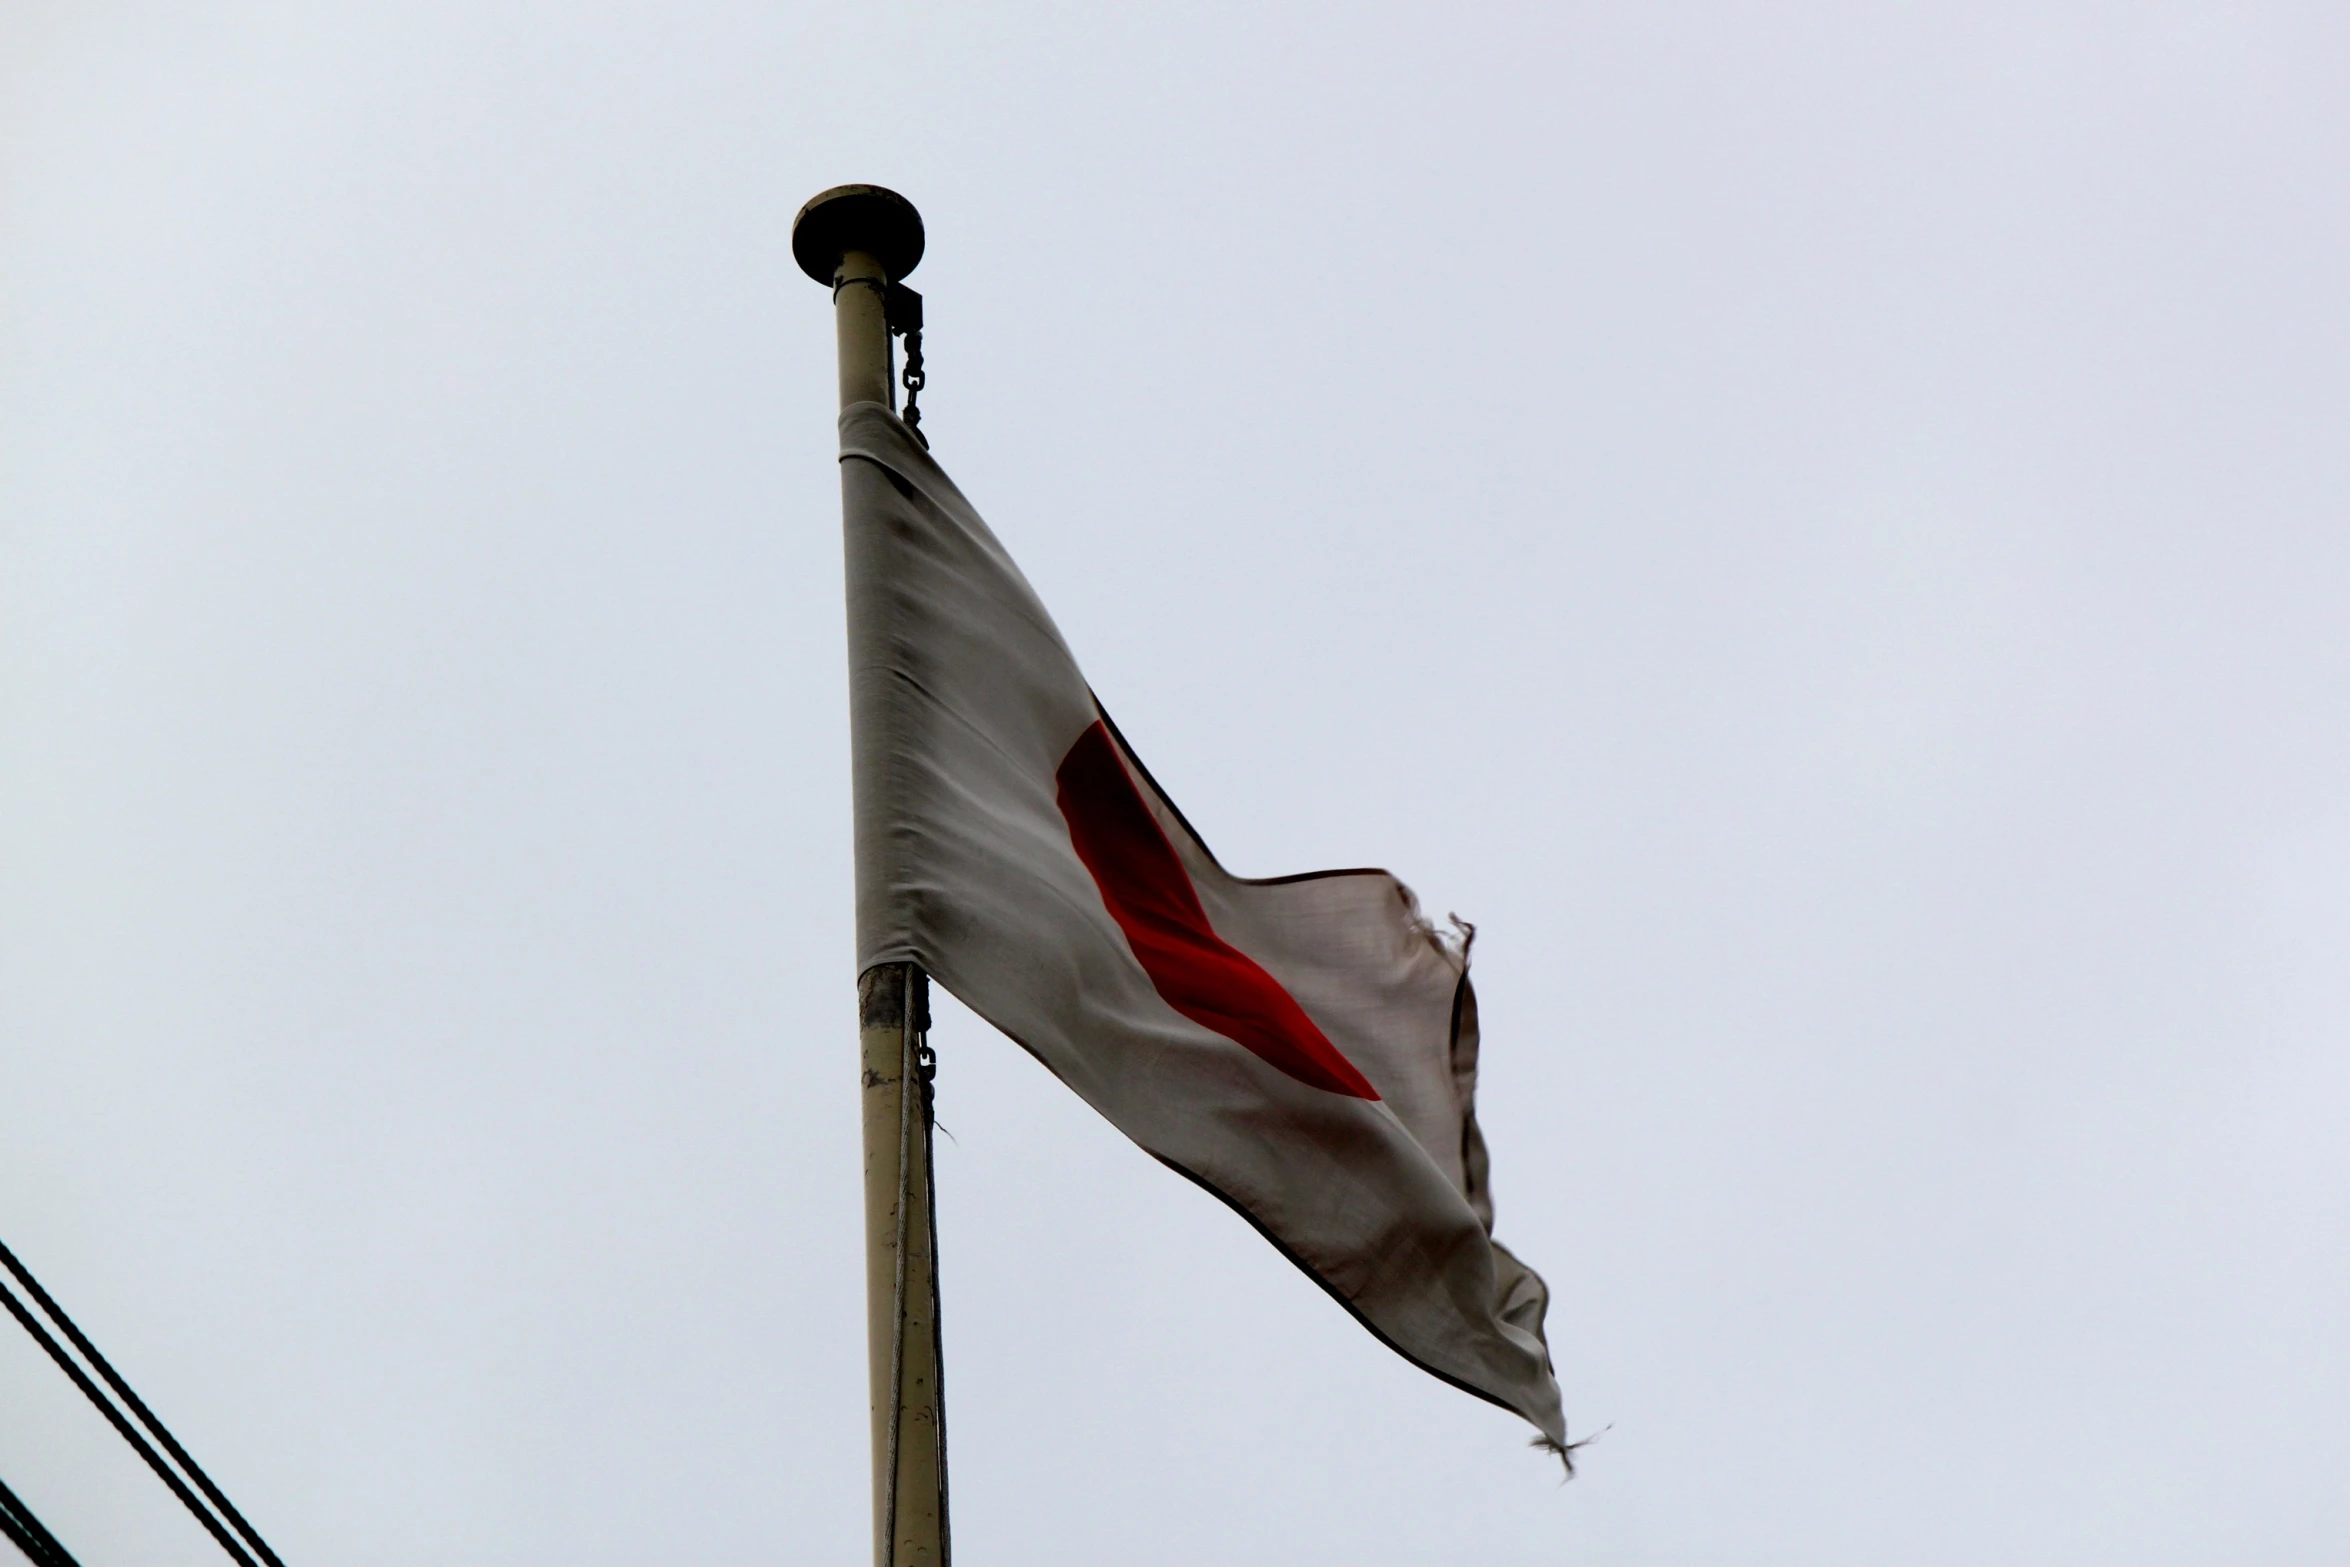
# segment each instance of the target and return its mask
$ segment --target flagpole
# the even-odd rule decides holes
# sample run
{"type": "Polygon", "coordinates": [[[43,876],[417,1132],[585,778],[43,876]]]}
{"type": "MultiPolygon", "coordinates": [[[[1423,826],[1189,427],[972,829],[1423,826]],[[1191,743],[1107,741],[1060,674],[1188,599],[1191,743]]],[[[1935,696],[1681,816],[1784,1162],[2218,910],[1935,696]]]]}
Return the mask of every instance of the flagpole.
{"type": "MultiPolygon", "coordinates": [[[[874,1539],[876,1567],[948,1567],[949,1540],[927,1061],[928,980],[919,965],[901,962],[876,965],[859,976],[874,1539]]],[[[902,197],[876,186],[848,185],[822,192],[802,208],[793,225],[793,255],[805,272],[834,290],[840,404],[874,401],[895,409],[887,291],[918,263],[924,246],[920,215],[902,197]]]]}

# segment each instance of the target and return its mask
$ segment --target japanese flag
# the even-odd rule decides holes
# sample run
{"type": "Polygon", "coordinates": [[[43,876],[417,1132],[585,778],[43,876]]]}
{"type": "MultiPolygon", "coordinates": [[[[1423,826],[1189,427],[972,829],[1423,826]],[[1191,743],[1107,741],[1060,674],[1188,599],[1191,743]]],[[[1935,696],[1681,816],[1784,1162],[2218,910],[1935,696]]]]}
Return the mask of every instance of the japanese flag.
{"type": "Polygon", "coordinates": [[[1567,1434],[1543,1333],[1547,1287],[1492,1237],[1486,1151],[1472,1111],[1479,1039],[1464,930],[1436,929],[1403,884],[1384,871],[1352,869],[1253,881],[1228,874],[1151,778],[1092,693],[1044,607],[991,531],[900,420],[869,402],[842,413],[855,797],[858,941],[861,966],[910,960],[1017,1042],[1142,1148],[1227,1202],[1383,1342],[1430,1373],[1521,1415],[1563,1453],[1567,1434]]]}

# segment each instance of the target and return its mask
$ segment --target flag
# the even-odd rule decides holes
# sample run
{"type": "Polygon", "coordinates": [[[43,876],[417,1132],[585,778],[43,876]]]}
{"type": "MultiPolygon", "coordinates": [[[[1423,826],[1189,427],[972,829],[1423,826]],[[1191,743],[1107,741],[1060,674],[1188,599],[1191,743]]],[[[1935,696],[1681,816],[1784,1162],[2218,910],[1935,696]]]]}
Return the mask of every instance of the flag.
{"type": "Polygon", "coordinates": [[[1023,1048],[1146,1151],[1225,1201],[1381,1340],[1426,1371],[1523,1416],[1563,1455],[1567,1433],[1542,1327],[1549,1294],[1541,1279],[1493,1239],[1486,1150],[1472,1110],[1479,1037],[1465,926],[1435,927],[1403,884],[1385,871],[1352,869],[1253,881],[1226,872],[1143,766],[1095,697],[1041,602],[998,540],[908,428],[876,402],[842,412],[860,967],[911,961],[1023,1048]]]}

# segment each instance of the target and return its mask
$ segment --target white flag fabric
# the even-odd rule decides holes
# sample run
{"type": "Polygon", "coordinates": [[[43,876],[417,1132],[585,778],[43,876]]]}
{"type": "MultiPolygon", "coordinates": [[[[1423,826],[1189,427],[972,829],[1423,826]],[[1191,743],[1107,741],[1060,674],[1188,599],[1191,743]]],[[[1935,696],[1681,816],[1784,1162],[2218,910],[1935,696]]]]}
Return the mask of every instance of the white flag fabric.
{"type": "Polygon", "coordinates": [[[1464,929],[1448,935],[1424,920],[1410,891],[1383,870],[1349,870],[1254,881],[1226,873],[1146,772],[1100,707],[1042,604],[994,535],[905,426],[879,403],[861,403],[841,414],[855,794],[859,963],[912,961],[1015,1041],[1148,1152],[1225,1200],[1391,1348],[1435,1375],[1520,1414],[1563,1453],[1567,1434],[1544,1336],[1545,1284],[1492,1238],[1485,1149],[1472,1110],[1479,1040],[1464,929]]]}

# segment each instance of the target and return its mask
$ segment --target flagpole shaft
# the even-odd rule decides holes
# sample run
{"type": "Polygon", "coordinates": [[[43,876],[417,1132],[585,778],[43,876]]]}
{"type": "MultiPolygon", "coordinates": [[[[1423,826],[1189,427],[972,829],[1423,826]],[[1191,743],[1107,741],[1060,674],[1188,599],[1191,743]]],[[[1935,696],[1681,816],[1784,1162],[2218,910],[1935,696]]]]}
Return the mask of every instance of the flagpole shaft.
{"type": "MultiPolygon", "coordinates": [[[[915,962],[879,963],[859,976],[859,1000],[875,1567],[949,1567],[947,1475],[935,1254],[930,1105],[925,1083],[928,977],[915,962]]],[[[832,286],[840,404],[895,403],[886,291],[919,261],[923,243],[919,215],[900,196],[869,186],[844,186],[822,193],[803,208],[792,228],[794,257],[811,277],[832,286]]]]}
{"type": "Polygon", "coordinates": [[[880,262],[865,251],[851,250],[843,256],[834,282],[840,404],[843,408],[860,401],[878,402],[895,408],[891,376],[891,346],[886,324],[884,291],[889,280],[880,262]]]}
{"type": "Polygon", "coordinates": [[[869,1365],[876,1567],[944,1567],[946,1552],[945,1440],[941,1392],[929,1122],[916,1050],[926,1015],[927,978],[914,963],[879,964],[860,977],[869,1365]]]}

